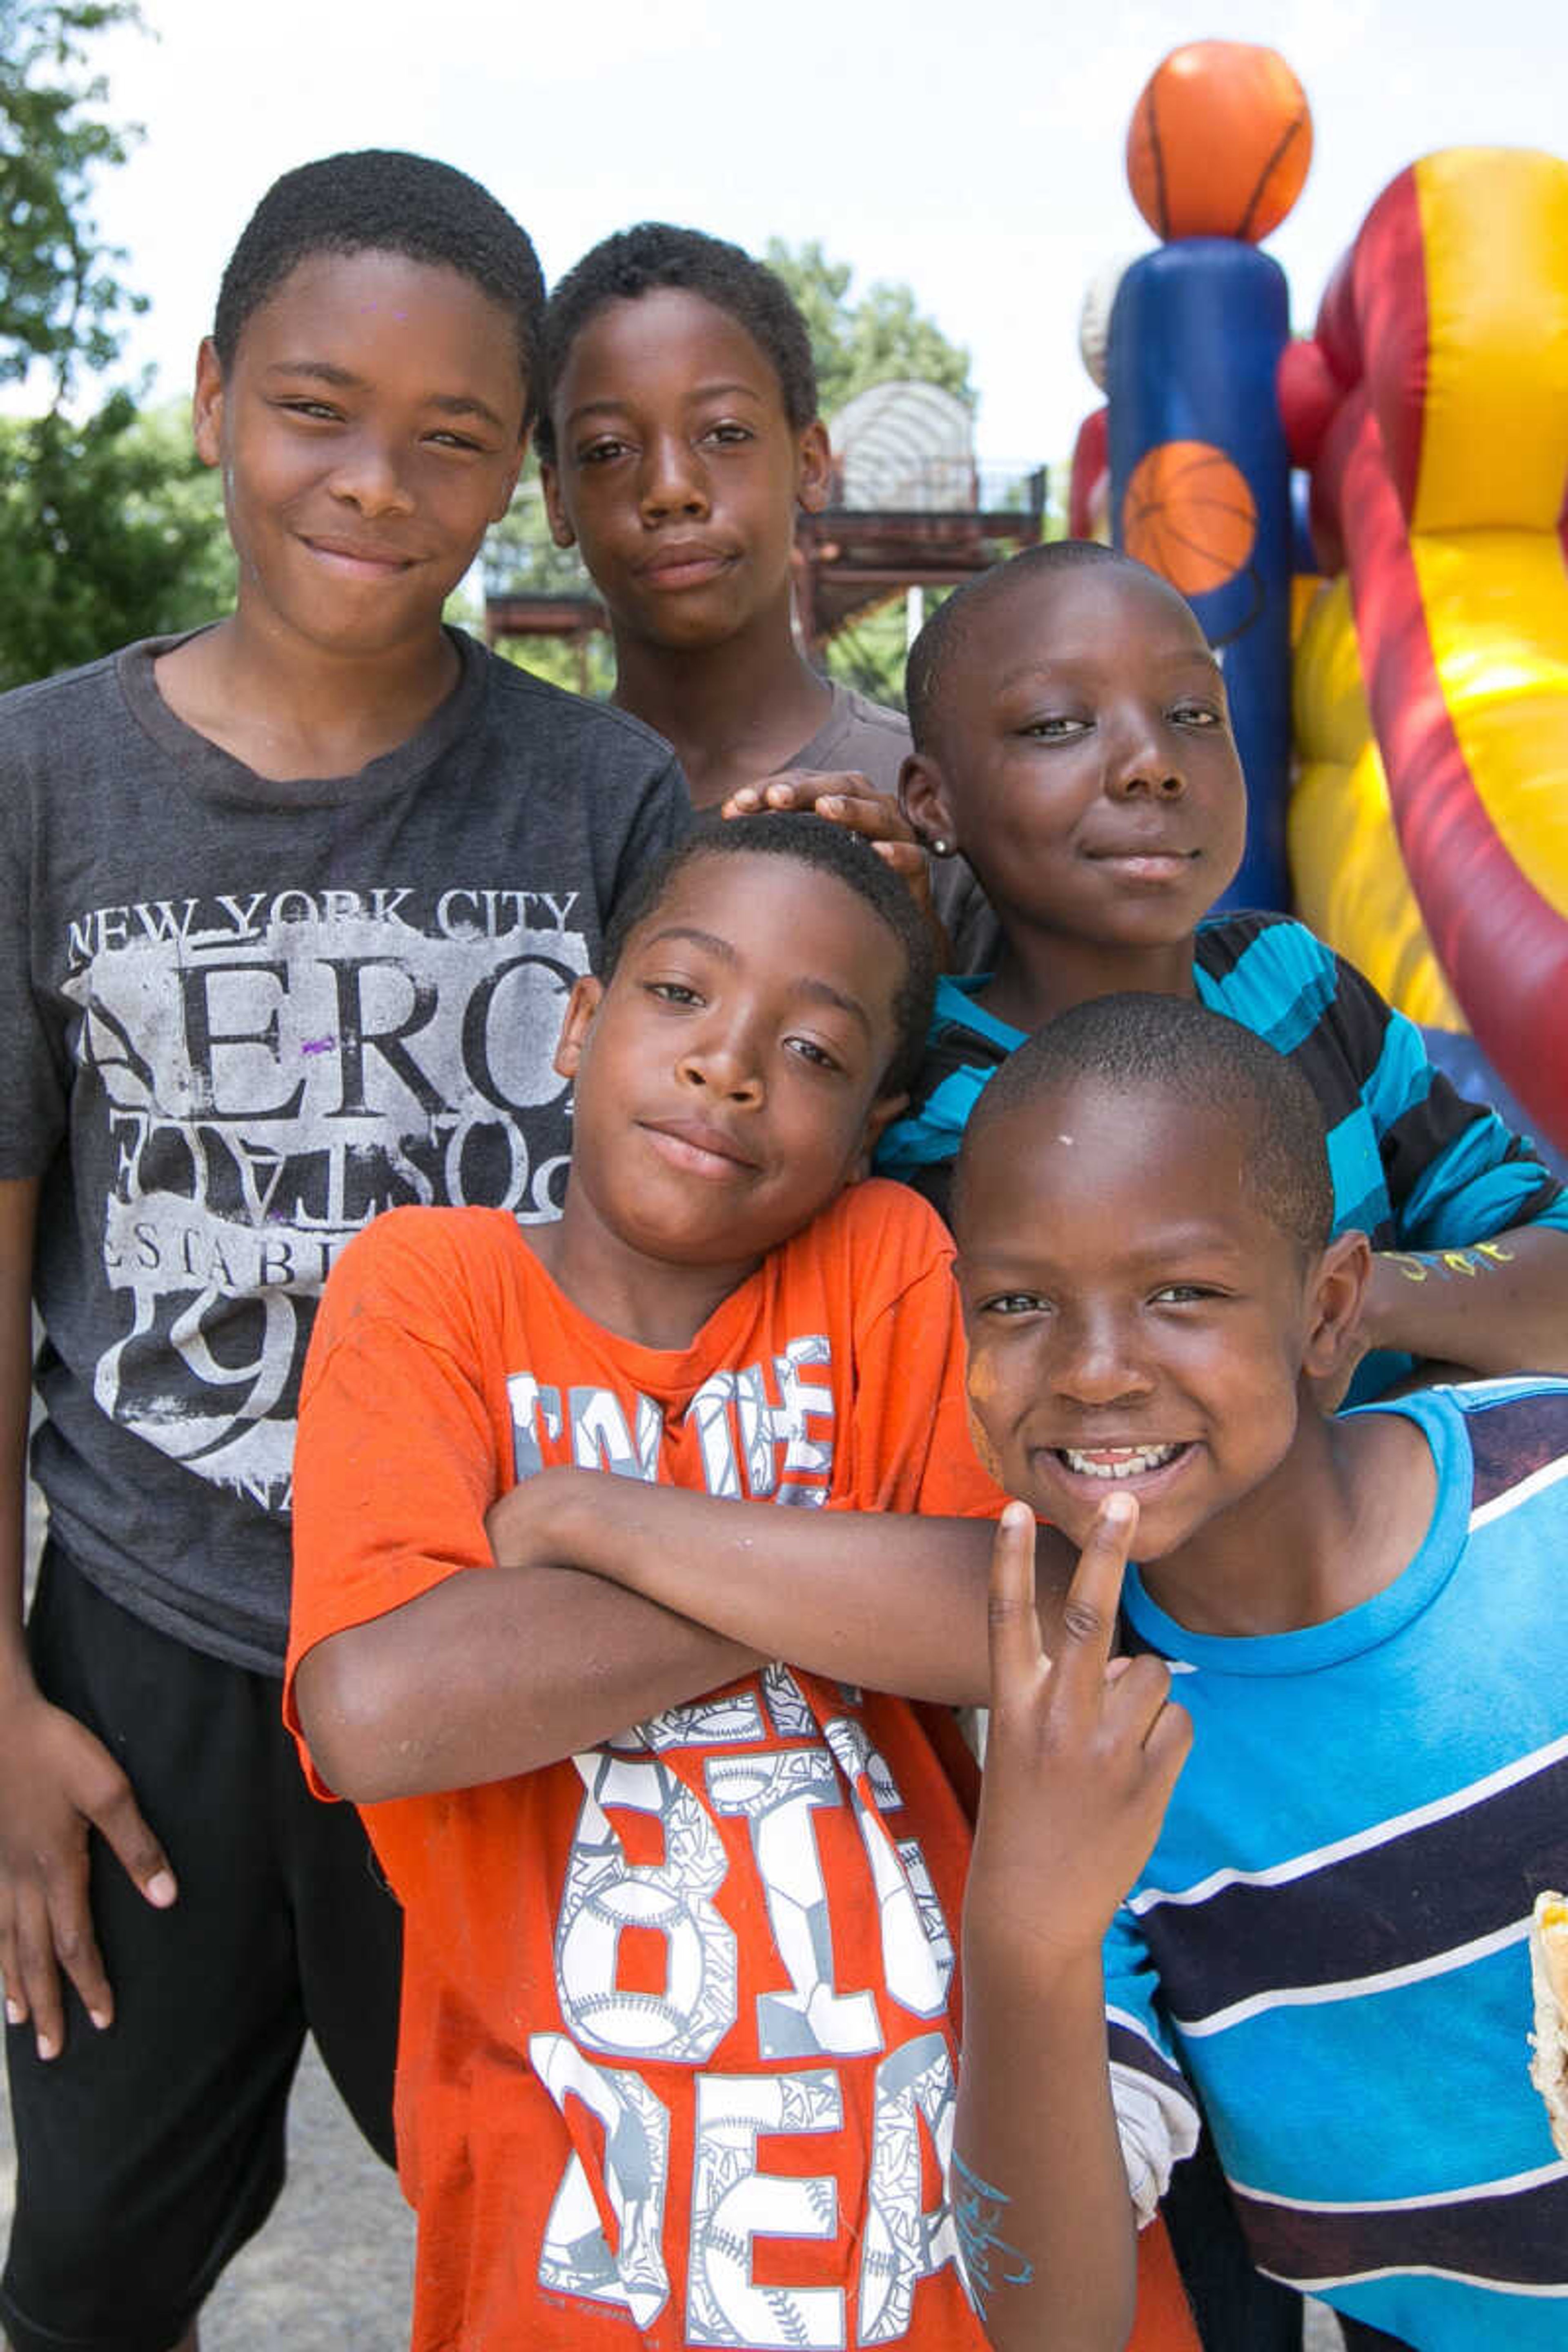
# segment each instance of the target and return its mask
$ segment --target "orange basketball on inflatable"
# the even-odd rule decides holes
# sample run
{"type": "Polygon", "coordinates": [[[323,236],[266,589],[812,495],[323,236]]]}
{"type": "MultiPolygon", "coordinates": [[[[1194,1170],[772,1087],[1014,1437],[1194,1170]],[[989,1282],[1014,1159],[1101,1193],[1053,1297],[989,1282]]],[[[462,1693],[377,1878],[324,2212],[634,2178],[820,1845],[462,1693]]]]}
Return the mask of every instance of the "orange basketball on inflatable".
{"type": "Polygon", "coordinates": [[[1257,535],[1257,508],[1250,488],[1237,466],[1218,446],[1200,441],[1178,440],[1155,446],[1137,463],[1127,484],[1122,505],[1121,535],[1124,551],[1164,577],[1185,596],[1200,595],[1224,585],[1249,561],[1257,535]]]}
{"type": "Polygon", "coordinates": [[[1126,165],[1130,189],[1143,217],[1163,239],[1214,235],[1258,242],[1284,219],[1300,193],[1310,161],[1312,140],[1310,115],[1301,84],[1282,57],[1269,47],[1208,39],[1178,47],[1155,69],[1138,100],[1128,135],[1126,165]]]}

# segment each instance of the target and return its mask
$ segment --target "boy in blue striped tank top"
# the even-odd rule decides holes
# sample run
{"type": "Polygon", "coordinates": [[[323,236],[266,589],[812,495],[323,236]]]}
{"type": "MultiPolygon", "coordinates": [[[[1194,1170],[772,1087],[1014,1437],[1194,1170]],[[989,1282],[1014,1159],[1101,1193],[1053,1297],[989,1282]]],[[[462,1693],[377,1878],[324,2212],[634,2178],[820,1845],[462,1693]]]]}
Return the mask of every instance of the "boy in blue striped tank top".
{"type": "Polygon", "coordinates": [[[907,689],[914,751],[902,773],[904,813],[929,847],[964,855],[989,898],[1002,941],[992,972],[942,983],[926,1062],[908,1110],[882,1139],[879,1168],[915,1183],[942,1212],[965,1120],[993,1073],[1041,1023],[1082,1000],[1121,990],[1145,990],[1194,998],[1253,1029],[1300,1065],[1324,1110],[1338,1229],[1366,1232],[1374,1252],[1352,1401],[1375,1396],[1421,1358],[1483,1373],[1568,1370],[1568,1199],[1533,1149],[1488,1109],[1462,1098],[1430,1064],[1419,1032],[1303,925],[1268,913],[1209,914],[1238,870],[1247,803],[1219,666],[1184,600],[1145,568],[1096,543],[1068,541],[1034,549],[989,572],[940,606],[911,652],[907,689]]]}
{"type": "Polygon", "coordinates": [[[1351,2343],[1435,2352],[1553,2352],[1568,2339],[1568,2176],[1529,2072],[1531,1906],[1568,1879],[1568,1381],[1498,1380],[1326,1417],[1315,1399],[1351,1344],[1372,1261],[1363,1234],[1331,1235],[1334,1208],[1321,1115],[1300,1070],[1239,1025],[1181,999],[1142,994],[1084,1003],[1027,1041],[984,1094],[963,1145],[955,1203],[973,1413],[993,1475],[1084,1552],[1048,1667],[1033,1612],[1030,1513],[1005,1515],[993,1575],[993,1730],[964,1921],[966,2036],[953,2189],[995,2351],[1121,2344],[1133,2231],[1181,2175],[1201,2099],[1253,2259],[1266,2274],[1334,2305],[1351,2343]],[[1143,1655],[1110,1657],[1120,1603],[1125,1647],[1143,1655]]]}

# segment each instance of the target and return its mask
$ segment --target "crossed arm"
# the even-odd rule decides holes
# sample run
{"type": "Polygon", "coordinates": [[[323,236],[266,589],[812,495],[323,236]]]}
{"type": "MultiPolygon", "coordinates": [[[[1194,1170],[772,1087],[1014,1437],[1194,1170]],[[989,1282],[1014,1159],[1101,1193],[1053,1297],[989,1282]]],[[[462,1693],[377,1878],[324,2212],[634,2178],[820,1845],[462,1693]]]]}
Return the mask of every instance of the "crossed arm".
{"type": "MultiPolygon", "coordinates": [[[[448,1576],[405,1605],[321,1641],[300,1661],[295,1686],[300,1715],[321,1772],[339,1793],[363,1802],[477,1784],[537,1768],[731,1680],[767,1657],[784,1657],[807,1670],[914,1696],[984,1704],[989,1689],[985,1605],[990,1522],[780,1508],[772,1503],[731,1502],[590,1471],[548,1469],[508,1493],[489,1514],[495,1569],[448,1576]]],[[[1042,1603],[1050,1611],[1061,1587],[1052,1555],[1040,1568],[1042,1603]]]]}

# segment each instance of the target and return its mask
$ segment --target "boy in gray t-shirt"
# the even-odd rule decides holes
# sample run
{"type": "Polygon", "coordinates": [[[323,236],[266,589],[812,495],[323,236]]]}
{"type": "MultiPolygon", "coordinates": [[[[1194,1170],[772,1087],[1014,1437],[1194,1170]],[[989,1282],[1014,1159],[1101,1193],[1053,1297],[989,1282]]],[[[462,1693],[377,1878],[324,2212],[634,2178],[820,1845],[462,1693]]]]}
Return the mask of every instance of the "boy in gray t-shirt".
{"type": "Polygon", "coordinates": [[[141,646],[0,700],[0,887],[12,915],[0,952],[0,1340],[7,1486],[0,1512],[0,1931],[20,2179],[0,2321],[16,2351],[190,2345],[203,2296],[277,2196],[288,2082],[309,2026],[372,2141],[388,2155],[398,1923],[349,1812],[310,1803],[280,1725],[294,1399],[315,1301],[335,1252],[380,1209],[402,1202],[504,1204],[527,1222],[556,1214],[570,1141],[563,1087],[551,1067],[561,1008],[629,876],[685,827],[687,794],[669,751],[636,720],[562,696],[441,626],[442,603],[509,502],[526,443],[542,283],[527,236],[474,182],[422,158],[367,152],[290,173],[267,195],[230,261],[196,377],[197,447],[222,473],[241,581],[236,613],[192,637],[141,646]],[[21,1633],[22,1480],[32,1306],[44,1322],[35,1465],[52,1528],[27,1635],[21,1633]]]}

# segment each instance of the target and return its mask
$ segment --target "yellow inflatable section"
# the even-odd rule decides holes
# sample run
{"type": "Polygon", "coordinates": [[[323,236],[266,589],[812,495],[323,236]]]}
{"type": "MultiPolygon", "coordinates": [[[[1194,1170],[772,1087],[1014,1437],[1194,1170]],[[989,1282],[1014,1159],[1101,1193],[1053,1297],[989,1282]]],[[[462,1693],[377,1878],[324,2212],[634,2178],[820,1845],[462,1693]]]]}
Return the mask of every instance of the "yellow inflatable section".
{"type": "Polygon", "coordinates": [[[1325,296],[1312,348],[1331,418],[1317,435],[1312,464],[1314,534],[1342,550],[1346,568],[1310,602],[1297,641],[1293,697],[1300,769],[1288,819],[1292,875],[1300,916],[1366,971],[1390,1000],[1423,1024],[1475,1031],[1493,1061],[1515,1060],[1549,1127],[1563,1129],[1568,926],[1568,163],[1548,154],[1458,149],[1424,159],[1385,190],[1325,296]]]}
{"type": "Polygon", "coordinates": [[[1321,587],[1305,617],[1294,660],[1294,721],[1300,769],[1289,810],[1289,854],[1298,911],[1302,920],[1359,967],[1389,1002],[1422,1024],[1463,1030],[1467,1024],[1432,948],[1404,866],[1362,677],[1348,581],[1342,575],[1321,587]]]}
{"type": "MultiPolygon", "coordinates": [[[[1568,572],[1554,534],[1473,531],[1415,541],[1413,548],[1447,709],[1472,772],[1486,777],[1488,813],[1511,858],[1560,915],[1568,920],[1568,572]]],[[[1390,1002],[1421,1024],[1464,1031],[1465,1017],[1437,961],[1406,873],[1363,685],[1348,579],[1342,575],[1321,587],[1307,610],[1294,659],[1294,718],[1299,769],[1289,814],[1289,850],[1300,919],[1360,967],[1390,1002]]]]}

